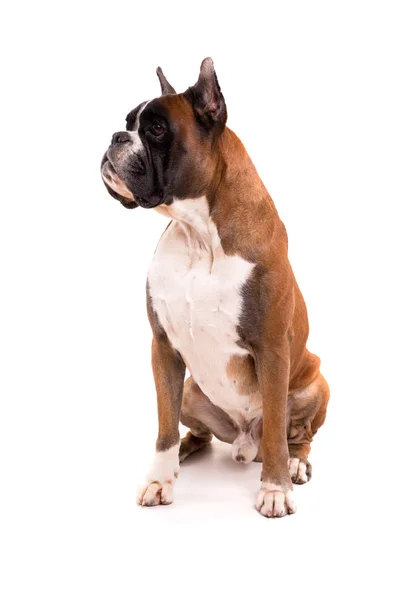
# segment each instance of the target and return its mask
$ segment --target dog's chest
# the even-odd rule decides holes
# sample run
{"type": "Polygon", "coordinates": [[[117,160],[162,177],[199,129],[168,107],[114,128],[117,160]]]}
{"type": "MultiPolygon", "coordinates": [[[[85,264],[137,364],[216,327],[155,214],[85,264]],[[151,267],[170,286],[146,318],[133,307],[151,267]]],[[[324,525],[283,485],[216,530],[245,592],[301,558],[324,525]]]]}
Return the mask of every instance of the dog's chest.
{"type": "Polygon", "coordinates": [[[179,351],[196,382],[213,403],[219,405],[230,414],[253,411],[251,395],[238,388],[238,377],[233,377],[229,364],[249,354],[238,345],[239,337],[237,331],[243,303],[241,291],[254,266],[239,256],[228,256],[223,252],[216,230],[201,237],[192,235],[189,229],[174,220],[168,228],[160,241],[148,274],[149,290],[153,308],[173,347],[179,351]]]}

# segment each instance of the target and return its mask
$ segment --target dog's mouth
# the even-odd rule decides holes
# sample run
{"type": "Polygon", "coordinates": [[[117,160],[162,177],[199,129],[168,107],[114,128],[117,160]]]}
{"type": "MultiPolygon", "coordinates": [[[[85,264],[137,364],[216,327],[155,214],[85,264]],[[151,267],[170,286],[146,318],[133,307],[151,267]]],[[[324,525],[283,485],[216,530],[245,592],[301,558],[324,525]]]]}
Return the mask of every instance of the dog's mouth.
{"type": "Polygon", "coordinates": [[[113,165],[106,155],[105,155],[102,162],[101,171],[103,179],[108,186],[112,188],[115,192],[127,200],[134,201],[134,196],[117,173],[113,165]]]}
{"type": "Polygon", "coordinates": [[[121,178],[120,178],[106,152],[103,158],[101,166],[101,173],[104,181],[108,189],[114,192],[112,195],[122,203],[126,208],[133,208],[139,205],[144,208],[150,209],[155,207],[162,203],[163,199],[159,197],[155,197],[145,198],[132,193],[121,178]]]}

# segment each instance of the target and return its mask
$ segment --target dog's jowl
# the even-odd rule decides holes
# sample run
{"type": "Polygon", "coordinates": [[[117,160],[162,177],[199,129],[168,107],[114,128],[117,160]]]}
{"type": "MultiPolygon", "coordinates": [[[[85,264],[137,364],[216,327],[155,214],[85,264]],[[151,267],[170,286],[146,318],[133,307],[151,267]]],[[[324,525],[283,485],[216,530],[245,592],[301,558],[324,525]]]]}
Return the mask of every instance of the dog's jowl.
{"type": "Polygon", "coordinates": [[[330,389],[319,371],[320,359],[306,349],[308,326],[306,307],[288,260],[286,231],[273,203],[242,143],[226,125],[227,111],[211,59],[204,59],[197,84],[178,95],[161,70],[157,70],[163,96],[142,103],[128,114],[126,130],[115,133],[101,163],[102,177],[110,194],[128,208],[152,208],[171,219],[160,241],[148,273],[147,292],[148,314],[153,332],[152,363],[158,403],[159,431],[153,463],[138,497],[139,504],[146,506],[171,503],[180,463],[188,456],[210,444],[213,436],[232,445],[232,457],[236,462],[262,461],[262,479],[256,505],[262,516],[277,517],[295,512],[292,483],[303,484],[311,478],[311,467],[308,458],[313,437],[325,418],[330,389]],[[179,439],[179,420],[190,429],[184,440],[179,439]],[[186,368],[191,375],[185,381],[186,368]]]}

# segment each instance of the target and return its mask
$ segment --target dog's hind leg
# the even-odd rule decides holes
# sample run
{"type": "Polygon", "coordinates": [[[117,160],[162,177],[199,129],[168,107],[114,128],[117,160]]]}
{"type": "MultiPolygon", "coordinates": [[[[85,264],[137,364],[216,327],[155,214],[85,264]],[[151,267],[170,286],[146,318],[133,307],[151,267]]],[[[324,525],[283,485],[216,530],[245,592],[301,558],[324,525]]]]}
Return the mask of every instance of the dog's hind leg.
{"type": "Polygon", "coordinates": [[[308,458],[313,438],[318,429],[325,421],[327,406],[329,399],[329,386],[323,377],[320,372],[316,379],[306,387],[297,391],[290,395],[288,400],[289,412],[288,435],[289,461],[289,470],[293,483],[300,484],[305,483],[311,479],[312,472],[312,468],[308,458]]]}
{"type": "Polygon", "coordinates": [[[179,455],[180,463],[191,454],[209,445],[214,435],[223,442],[233,443],[238,434],[238,429],[228,414],[218,407],[211,403],[207,396],[203,393],[191,376],[185,381],[181,412],[180,422],[191,430],[186,435],[181,441],[179,455]]]}

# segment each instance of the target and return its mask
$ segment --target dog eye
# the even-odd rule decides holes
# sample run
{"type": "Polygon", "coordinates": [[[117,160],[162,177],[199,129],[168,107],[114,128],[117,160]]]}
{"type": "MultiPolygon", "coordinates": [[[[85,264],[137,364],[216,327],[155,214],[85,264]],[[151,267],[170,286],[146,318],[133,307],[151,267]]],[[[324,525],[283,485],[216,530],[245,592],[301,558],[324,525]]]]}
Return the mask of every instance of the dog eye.
{"type": "Polygon", "coordinates": [[[151,125],[150,130],[153,135],[157,136],[157,137],[162,135],[164,133],[165,129],[160,123],[156,122],[151,125]]]}

